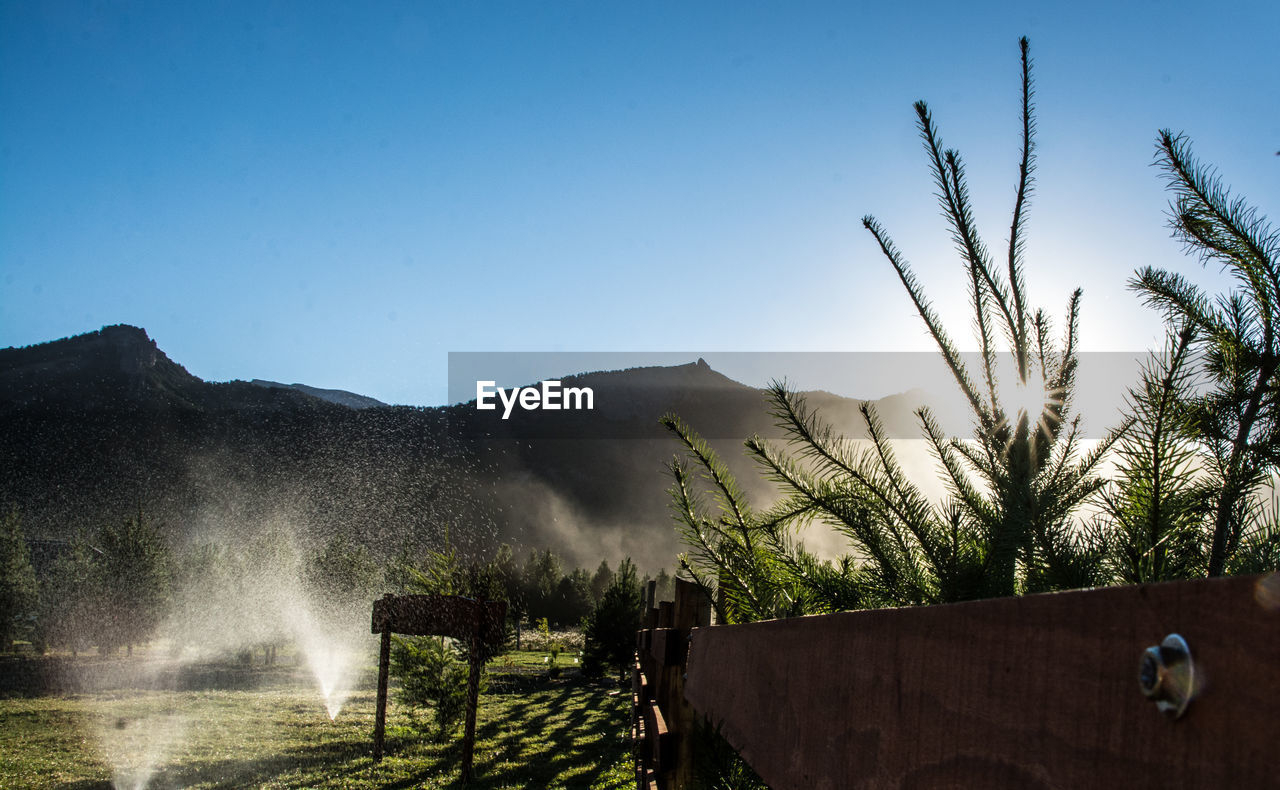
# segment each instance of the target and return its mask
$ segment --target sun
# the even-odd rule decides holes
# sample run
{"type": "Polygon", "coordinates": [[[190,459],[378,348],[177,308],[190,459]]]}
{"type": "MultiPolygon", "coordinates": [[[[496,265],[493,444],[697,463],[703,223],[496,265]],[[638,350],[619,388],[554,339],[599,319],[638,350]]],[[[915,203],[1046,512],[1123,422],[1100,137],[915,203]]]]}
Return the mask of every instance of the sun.
{"type": "Polygon", "coordinates": [[[1006,421],[1016,426],[1025,415],[1032,426],[1037,426],[1048,435],[1051,431],[1051,423],[1056,419],[1052,409],[1062,403],[1060,393],[1046,387],[1044,382],[1038,379],[1027,382],[1018,382],[1003,392],[1001,399],[1006,421]]]}
{"type": "Polygon", "coordinates": [[[1024,414],[1037,421],[1049,403],[1049,394],[1041,382],[1037,381],[1030,382],[1018,382],[1011,390],[1008,397],[1004,399],[1006,412],[1011,418],[1020,419],[1024,414]]]}

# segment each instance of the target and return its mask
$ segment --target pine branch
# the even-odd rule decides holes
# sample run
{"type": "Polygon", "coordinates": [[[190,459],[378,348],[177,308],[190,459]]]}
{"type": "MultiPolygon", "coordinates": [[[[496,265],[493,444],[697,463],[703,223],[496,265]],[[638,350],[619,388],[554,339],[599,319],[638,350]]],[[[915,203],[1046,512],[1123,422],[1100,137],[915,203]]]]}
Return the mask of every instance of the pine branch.
{"type": "Polygon", "coordinates": [[[1026,332],[1025,285],[1022,272],[1022,264],[1024,249],[1023,227],[1025,223],[1025,214],[1034,183],[1034,125],[1032,96],[1034,92],[1031,77],[1031,65],[1028,39],[1024,36],[1020,41],[1022,72],[1022,150],[1019,171],[1019,179],[1010,231],[1008,262],[1008,275],[1013,298],[1017,329],[1014,347],[1017,356],[1019,380],[1025,381],[1028,375],[1026,353],[1026,332]]]}
{"type": "Polygon", "coordinates": [[[770,405],[769,413],[775,418],[775,426],[783,430],[788,437],[788,444],[800,448],[804,457],[814,461],[824,470],[825,474],[834,476],[855,474],[856,461],[851,455],[847,440],[839,436],[809,408],[803,395],[790,391],[785,382],[774,380],[770,385],[766,397],[770,405]]]}
{"type": "Polygon", "coordinates": [[[1216,259],[1242,280],[1253,296],[1259,299],[1259,310],[1265,316],[1273,315],[1280,295],[1280,234],[1272,230],[1266,220],[1241,199],[1232,200],[1216,171],[1201,165],[1191,152],[1189,138],[1161,129],[1157,164],[1165,171],[1168,184],[1178,198],[1173,205],[1173,227],[1176,235],[1204,261],[1216,259]]]}
{"type": "Polygon", "coordinates": [[[934,455],[948,475],[948,484],[953,494],[981,521],[989,523],[993,517],[989,507],[972,483],[957,457],[954,449],[949,443],[927,408],[921,408],[916,413],[921,423],[934,455]]]}
{"type": "MultiPolygon", "coordinates": [[[[768,611],[756,590],[757,586],[739,572],[739,563],[734,554],[721,550],[727,547],[732,551],[734,546],[741,546],[746,557],[754,557],[746,528],[740,530],[738,535],[724,532],[718,523],[700,515],[698,497],[691,488],[688,467],[677,457],[668,467],[676,484],[669,491],[673,499],[673,506],[679,515],[685,542],[695,547],[702,563],[715,569],[722,583],[727,580],[733,583],[723,587],[726,594],[731,594],[749,610],[758,614],[768,611]]],[[[719,463],[713,452],[710,456],[697,457],[704,469],[709,467],[708,461],[719,463]]],[[[686,436],[701,441],[685,427],[686,436]]]]}
{"type": "Polygon", "coordinates": [[[884,254],[893,266],[927,328],[937,344],[948,366],[984,429],[993,423],[993,416],[984,406],[970,378],[958,352],[943,329],[929,302],[925,298],[911,269],[876,220],[869,215],[863,218],[864,227],[872,233],[884,254]]]}
{"type": "Polygon", "coordinates": [[[1010,344],[1017,344],[1018,334],[1015,322],[1009,307],[1009,296],[1004,287],[993,274],[988,252],[977,232],[963,167],[958,153],[953,150],[944,151],[926,104],[922,101],[915,104],[920,131],[934,171],[935,181],[941,185],[942,193],[939,198],[944,213],[951,227],[954,242],[971,271],[971,275],[985,285],[985,289],[978,289],[977,319],[984,332],[987,328],[985,313],[985,294],[989,293],[1003,315],[1010,344]]]}
{"type": "Polygon", "coordinates": [[[748,444],[748,449],[769,472],[770,478],[790,489],[813,505],[815,511],[826,514],[829,525],[852,538],[879,570],[885,582],[884,593],[887,599],[901,603],[920,602],[927,588],[910,557],[910,551],[901,534],[890,528],[889,501],[859,472],[854,472],[850,480],[860,493],[856,494],[831,482],[807,476],[792,462],[767,443],[755,436],[748,444]],[[908,588],[916,591],[916,595],[903,597],[901,590],[904,580],[910,580],[908,588]]]}
{"type": "Polygon", "coordinates": [[[1210,302],[1197,287],[1179,275],[1145,266],[1129,282],[1130,288],[1141,293],[1146,304],[1162,313],[1167,323],[1175,325],[1188,321],[1197,332],[1216,339],[1230,336],[1230,331],[1225,322],[1224,317],[1210,302]]]}
{"type": "Polygon", "coordinates": [[[882,474],[887,482],[894,501],[891,506],[897,516],[913,535],[924,554],[935,569],[941,565],[940,549],[929,503],[914,484],[907,480],[884,434],[883,426],[873,407],[864,402],[860,409],[867,424],[875,453],[879,461],[882,474]]]}
{"type": "Polygon", "coordinates": [[[717,501],[732,514],[734,522],[745,535],[749,534],[748,524],[750,517],[750,509],[745,503],[745,497],[737,485],[736,480],[706,441],[676,415],[668,414],[660,418],[660,423],[671,431],[697,460],[705,471],[705,476],[715,485],[717,501]]]}

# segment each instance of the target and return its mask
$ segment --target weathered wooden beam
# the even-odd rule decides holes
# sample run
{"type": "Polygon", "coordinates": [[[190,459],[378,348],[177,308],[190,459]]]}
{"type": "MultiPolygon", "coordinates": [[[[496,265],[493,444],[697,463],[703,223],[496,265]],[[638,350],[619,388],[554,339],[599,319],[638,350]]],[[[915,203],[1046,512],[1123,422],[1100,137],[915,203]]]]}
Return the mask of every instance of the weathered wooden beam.
{"type": "Polygon", "coordinates": [[[664,715],[659,705],[650,701],[646,706],[645,715],[645,734],[646,742],[650,747],[651,767],[661,776],[670,766],[672,755],[670,751],[670,732],[664,715]]]}
{"type": "Polygon", "coordinates": [[[1239,788],[1279,785],[1276,757],[1280,736],[1280,577],[1227,578],[1070,592],[907,609],[866,611],[693,630],[685,695],[696,710],[706,716],[774,790],[821,788],[1014,787],[1239,788]],[[1161,711],[1139,691],[1139,667],[1144,651],[1175,632],[1189,644],[1197,680],[1195,696],[1179,720],[1161,711]]]}
{"type": "Polygon", "coordinates": [[[388,595],[374,601],[371,628],[373,634],[389,630],[398,634],[424,636],[429,635],[445,636],[469,642],[474,637],[476,617],[481,619],[481,638],[487,644],[500,644],[504,636],[503,629],[507,603],[500,601],[482,601],[456,596],[430,595],[388,595]]]}
{"type": "Polygon", "coordinates": [[[664,666],[676,665],[681,667],[684,663],[688,645],[687,632],[671,628],[660,628],[652,631],[652,637],[648,650],[649,657],[659,665],[664,666]]]}

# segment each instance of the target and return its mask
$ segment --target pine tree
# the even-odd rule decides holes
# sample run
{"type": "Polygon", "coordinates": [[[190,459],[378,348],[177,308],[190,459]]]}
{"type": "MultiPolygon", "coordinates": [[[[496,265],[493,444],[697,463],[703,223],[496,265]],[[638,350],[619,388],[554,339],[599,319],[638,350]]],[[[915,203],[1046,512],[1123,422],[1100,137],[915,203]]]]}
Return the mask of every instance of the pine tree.
{"type": "Polygon", "coordinates": [[[575,568],[572,572],[562,577],[558,582],[555,595],[555,604],[551,621],[559,627],[576,626],[592,611],[594,604],[590,589],[591,575],[581,568],[575,568]]]}
{"type": "Polygon", "coordinates": [[[14,639],[20,636],[27,636],[34,619],[39,599],[37,582],[30,558],[30,552],[24,537],[20,517],[17,512],[11,510],[0,522],[0,651],[8,650],[14,639]]]}
{"type": "Polygon", "coordinates": [[[613,581],[614,574],[609,565],[607,560],[602,560],[595,573],[592,575],[590,584],[593,604],[598,602],[602,597],[604,593],[611,585],[613,581]]]}
{"type": "Polygon", "coordinates": [[[170,564],[168,547],[156,527],[146,521],[140,507],[137,516],[126,520],[117,527],[105,527],[98,532],[97,540],[100,553],[97,566],[103,616],[98,641],[100,648],[109,653],[123,644],[131,654],[133,646],[149,640],[166,612],[170,590],[170,564]]]}
{"type": "Polygon", "coordinates": [[[503,543],[499,548],[494,563],[498,578],[508,605],[508,621],[515,630],[517,651],[522,648],[523,627],[522,623],[527,613],[528,603],[525,598],[522,572],[514,557],[514,552],[509,544],[503,543]]]}
{"type": "Polygon", "coordinates": [[[100,581],[100,575],[96,560],[97,555],[82,535],[72,541],[70,549],[56,558],[41,590],[39,623],[41,640],[50,647],[69,649],[75,656],[97,642],[102,627],[100,581]]]}
{"type": "MultiPolygon", "coordinates": [[[[394,636],[391,667],[401,683],[399,698],[411,707],[428,707],[432,710],[436,737],[442,740],[455,730],[465,714],[468,674],[467,656],[462,643],[441,636],[406,637],[394,636]]],[[[453,548],[447,544],[443,551],[428,550],[423,567],[409,569],[409,591],[418,594],[453,595],[462,593],[463,568],[453,548]]]]}
{"type": "Polygon", "coordinates": [[[1171,326],[1185,326],[1195,332],[1198,369],[1207,380],[1209,391],[1187,400],[1189,436],[1199,444],[1201,461],[1210,478],[1214,494],[1211,519],[1206,528],[1206,575],[1217,576],[1229,570],[1232,559],[1242,548],[1252,556],[1266,556],[1267,546],[1280,540],[1274,512],[1267,514],[1257,494],[1270,474],[1280,467],[1280,292],[1280,233],[1241,198],[1233,198],[1215,171],[1196,161],[1187,138],[1164,129],[1159,136],[1157,161],[1173,194],[1170,217],[1173,236],[1205,264],[1216,263],[1235,278],[1237,288],[1212,300],[1179,274],[1147,267],[1137,272],[1131,283],[1149,305],[1161,311],[1171,326]]]}
{"type": "MultiPolygon", "coordinates": [[[[847,525],[862,546],[877,546],[899,603],[924,603],[1092,585],[1101,582],[1101,549],[1077,530],[1074,514],[1103,484],[1093,473],[1102,456],[1120,434],[1114,431],[1091,454],[1079,454],[1080,418],[1069,415],[1077,365],[1079,288],[1069,298],[1061,345],[1054,344],[1046,312],[1031,309],[1023,275],[1025,226],[1034,173],[1034,118],[1028,41],[1020,39],[1022,72],[1021,156],[1003,275],[978,234],[960,156],[944,149],[926,104],[914,105],[942,208],[965,266],[980,356],[979,379],[975,381],[929,303],[904,258],[874,217],[863,220],[897,273],[970,406],[975,427],[973,444],[944,436],[926,408],[917,412],[926,437],[942,468],[951,499],[933,507],[901,473],[871,407],[862,410],[876,447],[856,458],[838,445],[820,441],[815,448],[820,465],[849,475],[866,516],[847,525]],[[1034,407],[1016,409],[1002,399],[997,357],[1002,335],[1015,370],[1011,389],[1037,394],[1034,407]]],[[[793,437],[825,438],[821,428],[809,429],[800,410],[779,392],[778,407],[795,416],[793,437]]]]}
{"type": "Polygon", "coordinates": [[[1205,558],[1201,530],[1212,503],[1212,486],[1195,479],[1196,452],[1188,434],[1186,403],[1192,390],[1194,371],[1192,361],[1193,328],[1185,327],[1179,332],[1171,333],[1164,353],[1151,355],[1138,386],[1129,391],[1128,408],[1133,424],[1117,445],[1117,479],[1104,491],[1105,515],[1099,526],[1105,540],[1114,581],[1134,584],[1202,576],[1205,558]]]}
{"type": "Polygon", "coordinates": [[[657,601],[673,601],[675,593],[675,579],[669,574],[665,568],[661,568],[654,579],[655,583],[655,595],[657,601]]]}
{"type": "Polygon", "coordinates": [[[882,226],[870,215],[862,221],[894,269],[949,368],[971,412],[975,432],[970,442],[947,436],[927,408],[916,413],[950,496],[933,504],[905,473],[873,405],[861,407],[871,446],[862,448],[830,427],[783,383],[774,383],[769,394],[771,413],[788,438],[782,447],[753,436],[746,448],[787,495],[766,513],[754,512],[717,456],[696,433],[673,417],[663,421],[683,443],[688,459],[672,464],[674,506],[690,552],[681,566],[705,590],[716,589],[717,613],[731,621],[862,606],[925,604],[1098,584],[1104,580],[1103,545],[1076,523],[1076,513],[1103,485],[1094,470],[1120,432],[1111,432],[1092,453],[1080,453],[1080,418],[1070,414],[1076,370],[1080,290],[1070,295],[1061,343],[1055,343],[1048,314],[1031,307],[1024,279],[1024,235],[1034,170],[1034,124],[1029,46],[1024,37],[1021,45],[1021,153],[1006,259],[1001,270],[978,233],[960,154],[944,148],[926,103],[914,106],[941,207],[964,266],[979,353],[976,377],[937,316],[910,267],[882,226]],[[795,527],[813,521],[823,522],[849,537],[854,551],[834,563],[819,562],[794,540],[795,527]],[[1014,381],[1000,382],[1000,356],[1008,354],[1014,381]],[[690,470],[699,468],[704,484],[700,488],[690,470]]]}
{"type": "Polygon", "coordinates": [[[583,672],[590,677],[601,677],[609,670],[617,672],[624,677],[634,655],[636,633],[639,629],[642,597],[635,567],[628,557],[620,565],[613,581],[589,617],[584,635],[583,672]]]}
{"type": "Polygon", "coordinates": [[[532,620],[554,617],[554,597],[562,574],[560,561],[553,551],[547,549],[540,552],[531,551],[524,566],[523,573],[523,594],[528,615],[532,620]]]}

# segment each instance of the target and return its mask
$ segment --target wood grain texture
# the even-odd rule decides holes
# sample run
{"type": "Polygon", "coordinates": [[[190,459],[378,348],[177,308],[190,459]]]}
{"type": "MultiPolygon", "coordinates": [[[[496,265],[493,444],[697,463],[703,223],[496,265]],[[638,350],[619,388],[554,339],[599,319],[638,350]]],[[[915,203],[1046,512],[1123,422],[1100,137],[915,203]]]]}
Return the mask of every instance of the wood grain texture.
{"type": "Polygon", "coordinates": [[[709,719],[774,790],[800,789],[990,787],[1047,788],[1280,788],[1280,629],[1278,576],[1207,580],[1062,593],[908,609],[855,612],[693,630],[684,695],[696,711],[709,719]],[[1190,646],[1199,680],[1195,697],[1181,720],[1162,714],[1139,691],[1138,668],[1142,651],[1172,633],[1182,634],[1190,646]]]}

